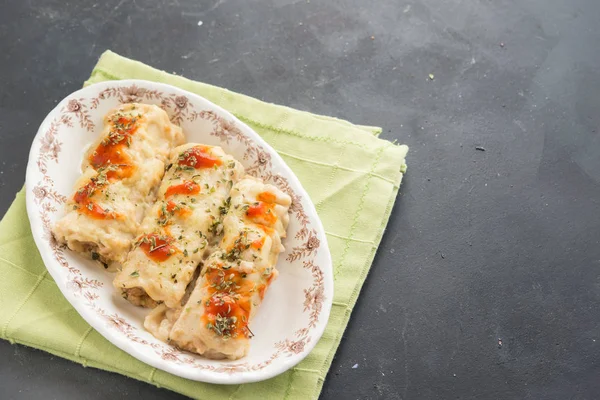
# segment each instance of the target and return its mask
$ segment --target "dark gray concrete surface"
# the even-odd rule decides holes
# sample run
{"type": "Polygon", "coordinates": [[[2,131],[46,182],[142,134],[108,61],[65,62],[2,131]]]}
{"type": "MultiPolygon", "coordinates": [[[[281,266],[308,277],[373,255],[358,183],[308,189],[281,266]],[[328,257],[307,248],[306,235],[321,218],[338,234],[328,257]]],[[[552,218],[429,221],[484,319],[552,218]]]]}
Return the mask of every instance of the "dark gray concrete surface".
{"type": "MultiPolygon", "coordinates": [[[[102,51],[108,48],[160,68],[276,103],[384,127],[383,137],[409,144],[409,169],[384,238],[324,387],[322,399],[600,399],[600,84],[600,3],[596,0],[365,0],[74,1],[2,1],[0,9],[0,212],[4,212],[23,183],[29,145],[41,120],[57,101],[81,86],[102,51]]],[[[175,399],[181,396],[114,374],[83,367],[45,353],[4,342],[0,344],[0,399],[175,399]]]]}

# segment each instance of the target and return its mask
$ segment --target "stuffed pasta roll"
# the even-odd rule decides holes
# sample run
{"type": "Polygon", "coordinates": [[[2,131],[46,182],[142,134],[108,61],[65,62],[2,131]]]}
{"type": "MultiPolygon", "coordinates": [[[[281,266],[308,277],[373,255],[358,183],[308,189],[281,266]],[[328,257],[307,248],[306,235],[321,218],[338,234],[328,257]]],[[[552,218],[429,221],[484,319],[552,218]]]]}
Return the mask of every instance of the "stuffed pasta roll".
{"type": "Polygon", "coordinates": [[[145,325],[158,339],[167,340],[183,349],[217,359],[238,359],[246,355],[252,335],[249,324],[261,302],[269,285],[277,276],[276,264],[279,254],[284,250],[280,240],[285,234],[289,219],[288,212],[291,201],[289,196],[273,186],[251,177],[246,177],[236,184],[231,191],[230,207],[223,221],[224,234],[218,249],[207,259],[193,291],[184,307],[179,310],[173,310],[163,306],[156,309],[146,318],[145,325]]]}
{"type": "Polygon", "coordinates": [[[170,122],[167,113],[157,106],[144,104],[125,104],[114,109],[105,116],[104,128],[97,142],[93,144],[85,155],[82,167],[84,173],[76,183],[74,193],[69,199],[66,206],[66,215],[54,225],[53,232],[57,241],[65,244],[74,251],[86,254],[93,259],[102,261],[106,267],[114,261],[123,262],[133,240],[137,235],[144,215],[155,199],[157,189],[164,174],[165,164],[172,149],[185,141],[181,129],[170,122]]]}
{"type": "Polygon", "coordinates": [[[224,153],[221,148],[195,144],[186,144],[175,149],[158,192],[158,199],[142,223],[142,232],[114,280],[114,286],[133,304],[151,307],[163,302],[169,307],[174,308],[179,307],[187,286],[191,281],[198,266],[218,241],[217,236],[222,230],[222,218],[229,205],[229,194],[234,184],[243,176],[244,167],[231,156],[224,153]]]}

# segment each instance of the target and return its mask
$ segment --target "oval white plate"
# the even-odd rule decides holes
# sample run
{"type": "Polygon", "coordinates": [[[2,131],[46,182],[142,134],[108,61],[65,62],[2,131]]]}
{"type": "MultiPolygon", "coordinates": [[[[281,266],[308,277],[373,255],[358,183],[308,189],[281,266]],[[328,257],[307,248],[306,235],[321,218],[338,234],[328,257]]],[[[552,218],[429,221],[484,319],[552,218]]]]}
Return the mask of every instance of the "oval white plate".
{"type": "Polygon", "coordinates": [[[46,266],[62,293],[88,323],[112,343],[143,362],[178,376],[199,381],[224,384],[236,384],[264,380],[286,371],[307,356],[321,336],[328,320],[333,296],[332,263],[323,228],[309,197],[294,174],[275,151],[259,135],[228,112],[199,96],[168,85],[136,80],[101,82],[75,92],[58,104],[42,123],[32,145],[27,169],[26,184],[27,209],[35,241],[46,266]],[[125,102],[138,102],[158,105],[167,111],[172,121],[182,127],[188,141],[220,146],[241,161],[250,173],[278,186],[293,198],[288,236],[284,242],[286,250],[280,257],[278,264],[279,276],[269,289],[251,325],[254,334],[249,355],[239,361],[216,361],[179,350],[156,339],[142,328],[143,318],[148,311],[130,304],[115,293],[112,284],[113,276],[98,265],[58,245],[50,233],[51,225],[63,215],[64,202],[72,193],[74,183],[79,175],[83,152],[101,132],[103,116],[113,107],[125,102]]]}

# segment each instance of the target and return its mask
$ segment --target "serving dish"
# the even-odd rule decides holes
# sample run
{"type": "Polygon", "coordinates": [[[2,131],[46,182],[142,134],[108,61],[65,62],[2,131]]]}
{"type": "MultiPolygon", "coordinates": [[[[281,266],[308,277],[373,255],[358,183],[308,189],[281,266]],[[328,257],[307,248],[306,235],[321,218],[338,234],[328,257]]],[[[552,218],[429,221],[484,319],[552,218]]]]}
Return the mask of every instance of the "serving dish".
{"type": "Polygon", "coordinates": [[[264,380],[286,371],[307,356],[317,343],[326,326],[333,298],[332,263],[324,231],[313,204],[297,178],[277,153],[254,131],[225,110],[197,95],[169,85],[139,80],[124,80],[99,83],[74,92],[59,103],[42,122],[31,148],[26,177],[26,204],[34,239],[47,269],[66,298],[89,324],[113,344],[143,362],[178,376],[193,380],[223,384],[237,384],[264,380]],[[143,320],[148,310],[133,306],[116,294],[112,286],[113,275],[86,259],[59,245],[51,235],[51,226],[64,212],[63,205],[81,171],[80,166],[84,151],[97,137],[102,127],[102,118],[112,107],[129,102],[157,104],[167,112],[172,122],[182,127],[188,141],[220,146],[243,163],[249,173],[277,186],[292,197],[288,235],[283,243],[286,248],[277,265],[279,276],[269,289],[251,327],[254,334],[250,354],[238,361],[211,360],[181,350],[157,340],[142,327],[143,320]]]}

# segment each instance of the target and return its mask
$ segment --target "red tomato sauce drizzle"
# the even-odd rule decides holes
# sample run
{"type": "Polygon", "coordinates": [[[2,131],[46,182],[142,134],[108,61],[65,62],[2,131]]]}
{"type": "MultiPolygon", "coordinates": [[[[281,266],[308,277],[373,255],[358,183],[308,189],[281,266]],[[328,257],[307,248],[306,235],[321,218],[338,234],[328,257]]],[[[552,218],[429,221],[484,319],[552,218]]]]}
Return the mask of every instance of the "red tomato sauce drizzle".
{"type": "Polygon", "coordinates": [[[269,192],[262,192],[257,195],[257,199],[260,201],[267,203],[274,204],[276,201],[276,197],[273,193],[269,192]]]}
{"type": "Polygon", "coordinates": [[[250,219],[259,224],[273,226],[277,221],[277,216],[274,211],[276,196],[270,192],[262,192],[257,195],[257,203],[252,205],[247,209],[246,214],[250,219]]]}
{"type": "Polygon", "coordinates": [[[169,259],[171,256],[179,251],[172,243],[174,242],[174,238],[169,236],[159,235],[156,232],[151,234],[147,234],[142,236],[139,241],[139,246],[150,259],[156,262],[163,262],[169,259]]]}
{"type": "Polygon", "coordinates": [[[116,212],[105,210],[96,203],[91,200],[91,196],[100,188],[106,184],[99,184],[95,181],[91,181],[82,188],[77,190],[73,198],[74,202],[78,205],[78,211],[87,215],[95,219],[118,219],[122,217],[116,212]]]}
{"type": "Polygon", "coordinates": [[[251,337],[252,335],[248,327],[251,306],[250,301],[250,295],[247,293],[249,284],[239,271],[232,271],[213,268],[207,271],[205,279],[208,285],[208,289],[209,297],[204,300],[206,302],[204,312],[202,319],[205,324],[215,324],[218,315],[227,318],[235,317],[236,319],[232,329],[226,333],[234,337],[251,337]],[[228,283],[227,288],[222,289],[224,282],[228,283]],[[237,286],[236,290],[232,289],[237,286]]]}
{"type": "Polygon", "coordinates": [[[137,120],[136,118],[121,116],[116,121],[112,121],[113,127],[109,133],[108,137],[102,141],[88,159],[91,165],[96,169],[112,167],[107,172],[107,179],[121,179],[129,177],[133,174],[134,169],[131,158],[124,151],[129,145],[132,136],[138,128],[137,120]]]}
{"type": "MultiPolygon", "coordinates": [[[[104,174],[106,178],[109,182],[130,177],[133,173],[134,169],[131,158],[125,153],[124,149],[129,146],[130,138],[138,128],[137,118],[121,116],[111,121],[112,127],[107,138],[104,139],[90,155],[88,159],[93,168],[104,174]]],[[[78,210],[81,213],[86,214],[95,219],[120,219],[122,216],[115,212],[104,209],[92,200],[92,196],[102,187],[106,186],[108,182],[99,183],[97,177],[77,191],[73,199],[75,203],[79,205],[78,210]]]]}
{"type": "Polygon", "coordinates": [[[260,223],[264,222],[269,225],[274,225],[277,220],[277,217],[273,209],[273,205],[265,202],[259,201],[258,204],[254,204],[249,207],[246,212],[246,215],[255,222],[260,223]]]}
{"type": "Polygon", "coordinates": [[[173,214],[177,214],[181,216],[186,216],[190,214],[191,212],[189,208],[182,205],[179,205],[172,201],[168,201],[166,205],[166,211],[173,214]]]}
{"type": "Polygon", "coordinates": [[[186,195],[194,195],[200,193],[201,189],[199,185],[192,181],[185,181],[184,183],[177,185],[170,186],[166,191],[164,197],[167,198],[177,194],[186,195]]]}
{"type": "Polygon", "coordinates": [[[211,154],[209,152],[210,147],[206,146],[196,146],[187,150],[180,155],[178,163],[179,165],[188,166],[197,169],[205,168],[209,168],[223,164],[220,158],[215,157],[211,154]]]}

